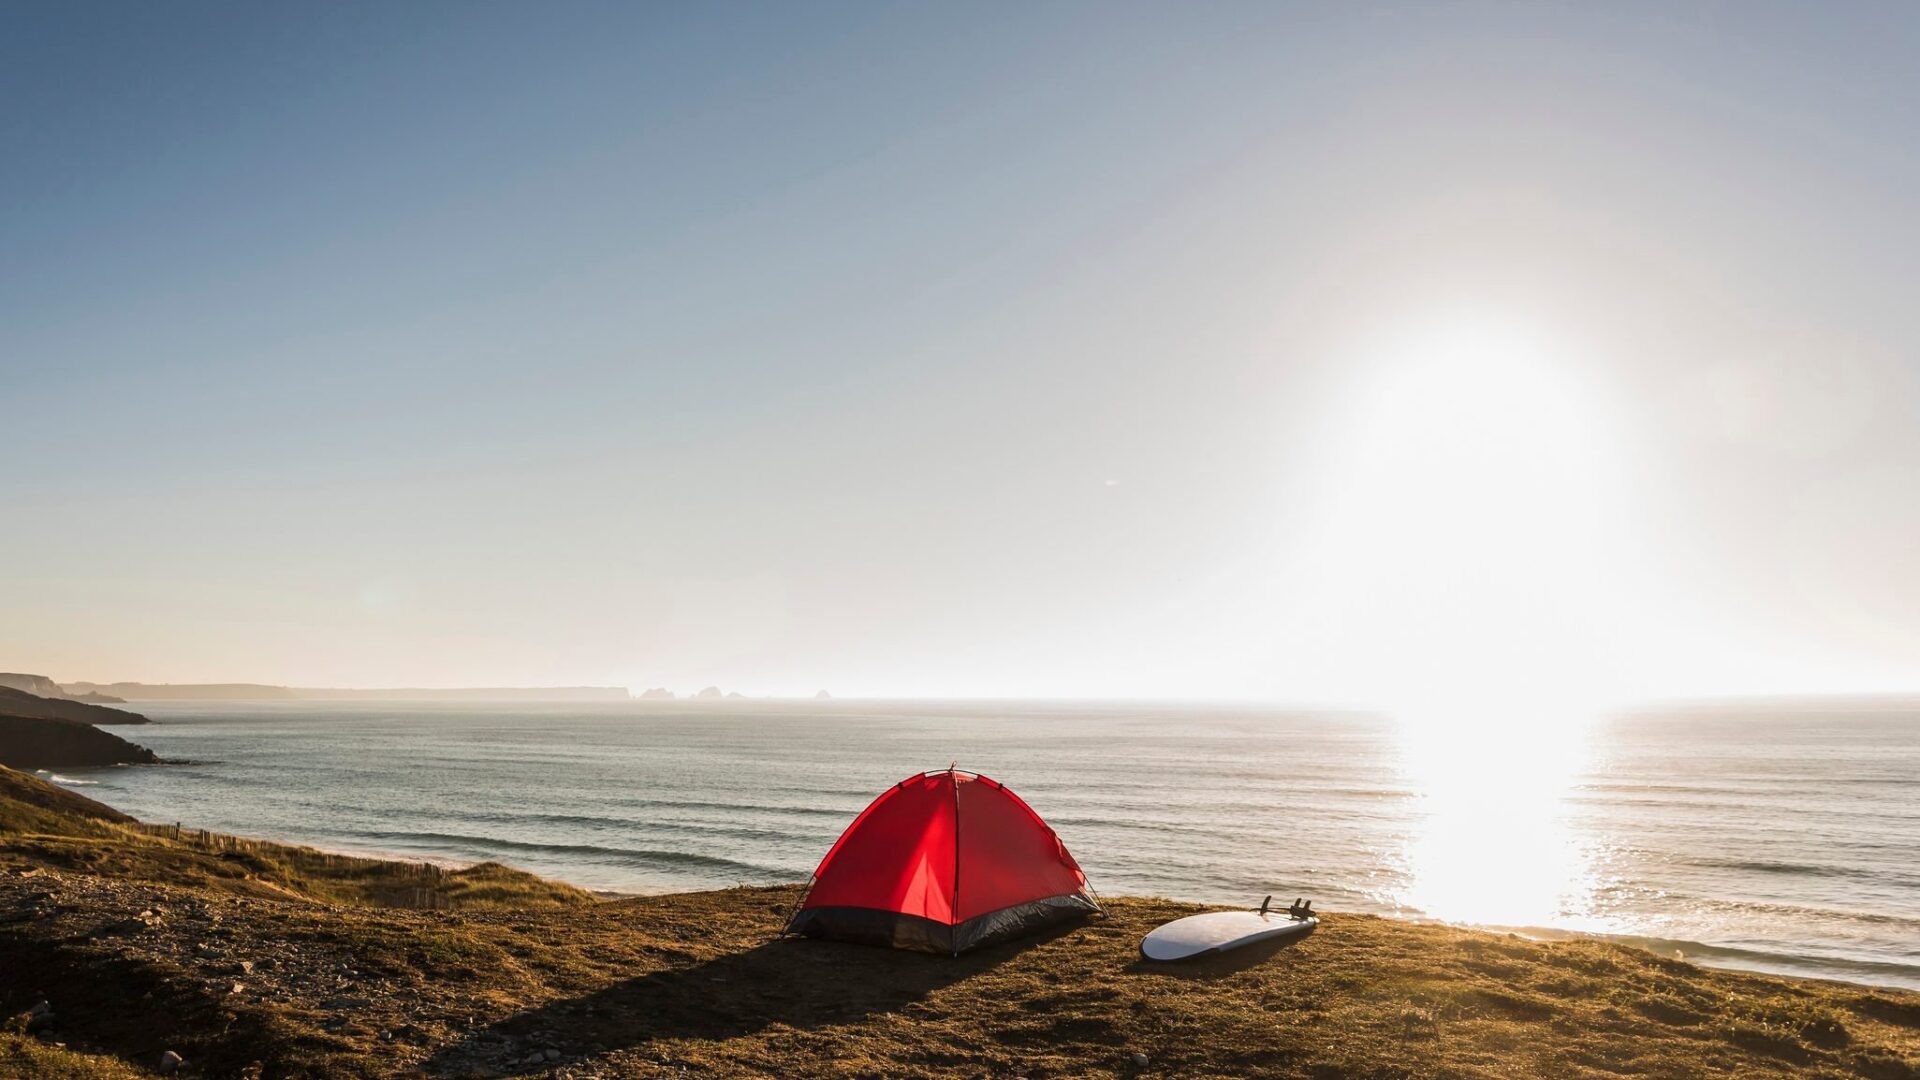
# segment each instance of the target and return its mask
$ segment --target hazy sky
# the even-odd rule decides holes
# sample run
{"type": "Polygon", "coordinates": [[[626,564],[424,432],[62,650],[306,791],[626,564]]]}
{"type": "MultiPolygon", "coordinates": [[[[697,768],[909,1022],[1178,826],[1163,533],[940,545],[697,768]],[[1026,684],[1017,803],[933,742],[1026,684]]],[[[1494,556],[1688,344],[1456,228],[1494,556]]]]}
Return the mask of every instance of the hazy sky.
{"type": "Polygon", "coordinates": [[[0,667],[70,679],[247,680],[317,685],[717,684],[754,693],[1227,696],[1385,703],[1539,693],[1611,697],[1688,692],[1920,688],[1920,10],[1909,4],[1231,5],[45,4],[0,6],[0,667]]]}

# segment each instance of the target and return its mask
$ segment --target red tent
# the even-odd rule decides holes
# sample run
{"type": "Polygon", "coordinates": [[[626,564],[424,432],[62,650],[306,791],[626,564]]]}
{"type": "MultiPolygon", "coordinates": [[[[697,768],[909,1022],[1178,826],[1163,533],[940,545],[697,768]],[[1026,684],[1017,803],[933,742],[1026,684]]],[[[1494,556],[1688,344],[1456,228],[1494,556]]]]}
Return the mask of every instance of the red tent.
{"type": "Polygon", "coordinates": [[[987,777],[951,769],[909,777],[879,796],[848,827],[817,868],[803,904],[788,923],[788,933],[953,954],[1010,938],[1047,924],[1100,910],[1082,871],[1049,826],[1015,794],[987,777]]]}

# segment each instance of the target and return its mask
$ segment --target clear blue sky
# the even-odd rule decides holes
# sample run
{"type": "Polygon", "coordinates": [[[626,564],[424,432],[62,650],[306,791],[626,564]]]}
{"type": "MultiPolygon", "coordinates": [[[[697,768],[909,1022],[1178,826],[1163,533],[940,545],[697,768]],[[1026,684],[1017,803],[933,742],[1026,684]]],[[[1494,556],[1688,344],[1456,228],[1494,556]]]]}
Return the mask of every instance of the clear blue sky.
{"type": "Polygon", "coordinates": [[[1910,5],[844,5],[15,3],[0,9],[0,366],[7,420],[0,460],[0,667],[71,679],[250,680],[330,685],[615,683],[772,692],[1260,696],[1377,700],[1393,684],[1466,694],[1514,661],[1612,693],[1920,687],[1920,117],[1920,14],[1910,5]]]}

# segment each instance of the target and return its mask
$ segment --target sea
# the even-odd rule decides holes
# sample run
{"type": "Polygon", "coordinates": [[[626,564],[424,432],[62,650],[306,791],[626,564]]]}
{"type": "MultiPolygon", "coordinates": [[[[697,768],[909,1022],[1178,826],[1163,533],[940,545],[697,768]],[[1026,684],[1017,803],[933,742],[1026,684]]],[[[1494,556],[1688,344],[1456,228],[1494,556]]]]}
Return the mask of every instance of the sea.
{"type": "Polygon", "coordinates": [[[1307,896],[1321,908],[1507,929],[1538,936],[1602,935],[1714,966],[1920,989],[1920,706],[1732,704],[1495,728],[1326,710],[1118,703],[753,702],[715,703],[137,702],[154,724],[113,729],[173,762],[169,765],[57,771],[51,778],[143,819],[350,851],[450,862],[494,860],[600,891],[659,892],[806,880],[838,835],[878,793],[909,774],[955,766],[1002,781],[1049,821],[1102,895],[1154,895],[1237,907],[1307,896]]]}

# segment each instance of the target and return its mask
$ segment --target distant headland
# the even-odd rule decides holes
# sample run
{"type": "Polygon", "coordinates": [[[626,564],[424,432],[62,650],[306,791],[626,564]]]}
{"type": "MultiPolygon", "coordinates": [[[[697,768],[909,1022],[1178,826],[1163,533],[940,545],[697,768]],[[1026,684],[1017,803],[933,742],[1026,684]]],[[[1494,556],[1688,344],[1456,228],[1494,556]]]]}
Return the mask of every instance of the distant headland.
{"type": "MultiPolygon", "coordinates": [[[[635,692],[624,686],[343,688],[301,687],[254,683],[147,683],[128,681],[105,683],[86,681],[57,683],[41,675],[0,675],[0,688],[11,686],[44,697],[76,702],[179,701],[341,701],[566,702],[661,701],[706,702],[748,699],[748,695],[711,685],[694,692],[678,693],[662,686],[635,692]]],[[[824,688],[811,696],[815,700],[832,700],[832,695],[824,688]]],[[[96,718],[92,722],[115,722],[96,718]]]]}
{"type": "Polygon", "coordinates": [[[150,722],[144,715],[94,703],[97,699],[80,699],[58,694],[46,696],[0,681],[0,715],[56,720],[86,724],[144,724],[150,722]]]}
{"type": "Polygon", "coordinates": [[[233,700],[237,701],[294,700],[477,701],[624,701],[631,697],[626,687],[565,686],[558,687],[389,688],[318,688],[246,683],[173,683],[151,684],[135,682],[96,683],[75,681],[61,686],[68,697],[102,694],[129,701],[152,700],[233,700]]]}

